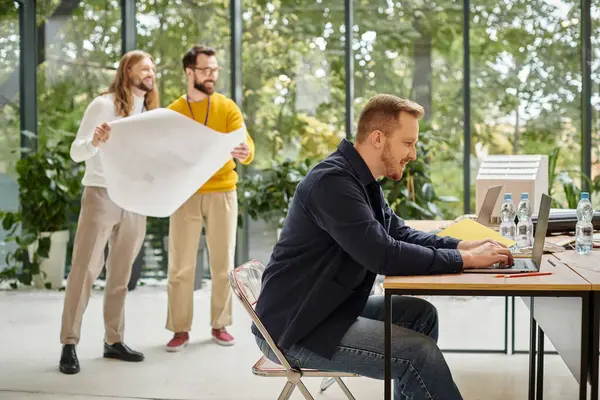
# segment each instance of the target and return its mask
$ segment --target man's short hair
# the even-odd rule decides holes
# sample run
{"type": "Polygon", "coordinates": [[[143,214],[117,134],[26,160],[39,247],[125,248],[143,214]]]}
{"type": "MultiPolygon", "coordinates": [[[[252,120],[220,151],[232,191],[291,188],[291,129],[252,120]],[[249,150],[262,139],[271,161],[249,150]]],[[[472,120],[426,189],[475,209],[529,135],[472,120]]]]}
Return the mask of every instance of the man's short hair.
{"type": "Polygon", "coordinates": [[[412,101],[387,94],[373,96],[362,110],[359,117],[356,137],[356,141],[361,144],[373,131],[378,130],[389,136],[393,131],[399,127],[399,118],[402,111],[414,116],[416,119],[421,119],[424,115],[424,110],[422,106],[412,101]]]}
{"type": "Polygon", "coordinates": [[[184,71],[189,67],[193,68],[196,64],[197,59],[198,55],[203,54],[209,56],[213,56],[217,53],[214,49],[208,46],[198,44],[195,45],[187,51],[182,60],[183,66],[184,71]]]}

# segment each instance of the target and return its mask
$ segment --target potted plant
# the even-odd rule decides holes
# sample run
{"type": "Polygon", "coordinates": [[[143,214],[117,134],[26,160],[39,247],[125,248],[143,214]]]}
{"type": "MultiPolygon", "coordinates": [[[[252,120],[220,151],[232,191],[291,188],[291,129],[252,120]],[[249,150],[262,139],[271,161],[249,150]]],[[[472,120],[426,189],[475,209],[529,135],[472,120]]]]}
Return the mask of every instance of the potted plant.
{"type": "Polygon", "coordinates": [[[288,211],[293,196],[299,182],[305,177],[312,165],[310,158],[298,161],[286,160],[280,163],[273,163],[270,168],[260,170],[256,174],[241,181],[239,185],[240,201],[246,201],[249,215],[253,220],[257,220],[261,219],[268,223],[276,224],[278,236],[288,211]]]}
{"type": "Polygon", "coordinates": [[[72,162],[69,152],[72,134],[61,134],[58,138],[40,142],[38,150],[20,149],[26,156],[17,161],[16,170],[18,177],[20,211],[0,213],[3,229],[7,231],[6,241],[16,242],[17,248],[5,256],[8,268],[0,273],[0,280],[14,278],[27,285],[34,283],[36,287],[60,288],[65,274],[66,256],[69,239],[69,213],[79,193],[83,167],[72,162]]]}

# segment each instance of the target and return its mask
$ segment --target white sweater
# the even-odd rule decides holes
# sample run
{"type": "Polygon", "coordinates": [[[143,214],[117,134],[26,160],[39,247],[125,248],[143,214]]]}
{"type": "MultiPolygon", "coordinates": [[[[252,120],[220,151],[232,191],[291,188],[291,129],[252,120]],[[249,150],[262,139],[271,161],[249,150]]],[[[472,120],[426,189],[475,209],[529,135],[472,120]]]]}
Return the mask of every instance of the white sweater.
{"type": "MultiPolygon", "coordinates": [[[[84,186],[106,187],[106,182],[101,162],[101,158],[97,155],[99,148],[95,147],[92,143],[95,127],[105,122],[109,123],[123,117],[116,115],[113,100],[113,94],[105,94],[94,99],[87,108],[82,119],[77,135],[71,146],[70,151],[71,158],[76,162],[80,162],[85,161],[86,165],[85,173],[82,182],[84,186]]],[[[142,110],[144,105],[144,98],[133,95],[134,105],[131,115],[139,114],[142,110]]]]}

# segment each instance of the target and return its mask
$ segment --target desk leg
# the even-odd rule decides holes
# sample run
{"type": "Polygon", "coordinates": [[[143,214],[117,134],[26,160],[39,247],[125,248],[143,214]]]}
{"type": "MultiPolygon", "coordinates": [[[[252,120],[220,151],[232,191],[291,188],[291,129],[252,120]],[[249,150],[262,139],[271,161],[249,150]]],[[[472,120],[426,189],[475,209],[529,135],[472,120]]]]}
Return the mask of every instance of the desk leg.
{"type": "Polygon", "coordinates": [[[391,367],[392,362],[391,347],[391,335],[392,311],[391,294],[389,290],[385,290],[385,303],[384,307],[385,317],[385,336],[384,359],[385,366],[384,379],[384,400],[392,400],[391,367]]]}
{"type": "Polygon", "coordinates": [[[536,380],[536,358],[535,360],[536,345],[537,325],[534,316],[534,297],[530,297],[530,338],[529,361],[530,372],[529,375],[529,400],[535,400],[536,380]]]}
{"type": "MultiPolygon", "coordinates": [[[[509,354],[508,341],[508,328],[509,320],[508,316],[509,304],[508,296],[506,296],[505,299],[505,307],[504,334],[504,354],[509,354]]],[[[514,321],[514,317],[513,315],[513,319],[514,321]]]]}
{"type": "Polygon", "coordinates": [[[589,313],[593,307],[591,307],[591,302],[593,298],[588,291],[582,297],[582,326],[580,363],[581,361],[579,384],[580,382],[579,399],[582,400],[587,400],[587,388],[592,357],[590,357],[591,351],[593,347],[590,342],[591,341],[590,334],[592,330],[591,324],[593,315],[589,313]]]}
{"type": "Polygon", "coordinates": [[[544,333],[541,327],[538,324],[538,334],[537,341],[538,339],[537,362],[537,379],[536,400],[543,400],[544,363],[544,333]]]}
{"type": "Polygon", "coordinates": [[[516,353],[515,348],[515,298],[513,295],[511,298],[511,351],[510,353],[511,355],[516,353]]]}
{"type": "Polygon", "coordinates": [[[591,362],[591,400],[598,400],[599,390],[598,386],[599,384],[599,369],[600,337],[600,296],[598,292],[592,292],[590,304],[591,304],[592,319],[591,336],[591,355],[592,353],[591,362]]]}

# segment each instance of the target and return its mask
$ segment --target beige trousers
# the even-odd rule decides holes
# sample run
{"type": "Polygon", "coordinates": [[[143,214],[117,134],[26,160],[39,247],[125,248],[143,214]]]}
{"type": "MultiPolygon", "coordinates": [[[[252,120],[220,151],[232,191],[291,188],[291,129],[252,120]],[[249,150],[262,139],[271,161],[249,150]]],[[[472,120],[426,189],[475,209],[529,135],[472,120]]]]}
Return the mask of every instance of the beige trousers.
{"type": "Polygon", "coordinates": [[[238,215],[237,194],[235,190],[230,192],[196,193],[190,198],[170,217],[169,240],[168,289],[168,311],[166,328],[173,332],[190,332],[193,316],[193,297],[196,261],[200,238],[204,221],[206,224],[206,236],[211,274],[212,287],[211,304],[211,325],[215,330],[232,324],[232,294],[228,279],[228,272],[233,269],[234,262],[237,222],[238,215]]]}
{"type": "Polygon", "coordinates": [[[79,344],[82,319],[88,303],[93,283],[98,277],[104,264],[104,253],[107,242],[109,243],[109,252],[106,267],[106,282],[104,299],[105,342],[111,344],[123,341],[124,323],[124,304],[133,263],[143,243],[146,230],[146,217],[123,210],[110,199],[105,188],[85,186],[82,199],[72,258],[72,267],[68,277],[62,319],[61,344],[79,344]]]}

